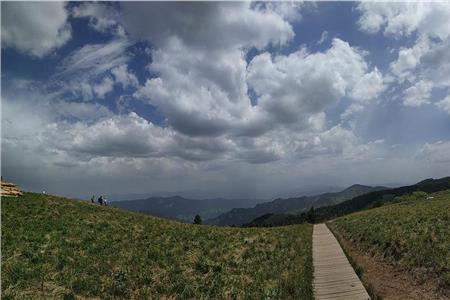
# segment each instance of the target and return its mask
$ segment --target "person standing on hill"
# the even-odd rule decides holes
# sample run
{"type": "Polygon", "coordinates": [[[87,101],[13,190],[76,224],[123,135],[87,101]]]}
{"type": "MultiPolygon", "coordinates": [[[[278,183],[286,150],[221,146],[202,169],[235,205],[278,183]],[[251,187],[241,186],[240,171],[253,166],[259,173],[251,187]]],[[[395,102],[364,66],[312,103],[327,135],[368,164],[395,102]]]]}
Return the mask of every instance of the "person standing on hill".
{"type": "Polygon", "coordinates": [[[108,200],[105,198],[104,200],[103,198],[103,202],[106,207],[108,203],[108,200]]]}
{"type": "Polygon", "coordinates": [[[91,203],[94,203],[95,201],[95,196],[94,194],[91,198],[91,203]]]}
{"type": "Polygon", "coordinates": [[[98,199],[98,203],[101,205],[103,205],[103,198],[101,195],[98,199]]]}

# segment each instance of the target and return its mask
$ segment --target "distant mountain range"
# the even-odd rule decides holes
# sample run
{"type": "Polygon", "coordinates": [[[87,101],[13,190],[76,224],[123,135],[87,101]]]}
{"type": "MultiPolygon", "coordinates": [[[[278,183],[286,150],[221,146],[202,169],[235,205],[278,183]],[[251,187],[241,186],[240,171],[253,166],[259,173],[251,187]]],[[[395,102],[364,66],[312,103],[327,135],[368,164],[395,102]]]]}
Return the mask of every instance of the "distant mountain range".
{"type": "Polygon", "coordinates": [[[386,187],[378,186],[374,187],[356,184],[355,184],[339,192],[331,193],[326,193],[314,196],[305,196],[293,198],[279,198],[272,201],[258,204],[251,208],[235,208],[214,218],[207,220],[205,223],[217,225],[235,225],[239,226],[247,223],[258,217],[268,214],[298,214],[308,209],[313,206],[318,207],[329,205],[337,204],[363,194],[376,191],[387,189],[386,187]]]}
{"type": "Polygon", "coordinates": [[[432,192],[450,188],[450,177],[438,179],[428,179],[413,185],[394,188],[389,188],[382,186],[370,186],[355,184],[339,192],[321,194],[313,196],[306,196],[286,198],[280,198],[267,202],[261,199],[228,199],[222,198],[195,200],[178,196],[170,197],[151,197],[146,199],[110,202],[112,206],[156,216],[187,222],[192,222],[196,214],[200,215],[206,224],[220,225],[253,226],[274,226],[301,223],[305,222],[305,212],[314,206],[317,220],[326,220],[392,200],[396,196],[413,192],[417,190],[432,192]]]}
{"type": "Polygon", "coordinates": [[[436,179],[430,178],[411,185],[377,191],[357,196],[347,201],[335,205],[318,208],[315,212],[317,221],[323,221],[331,219],[361,210],[380,205],[391,201],[396,197],[412,193],[416,191],[422,191],[428,193],[432,193],[444,190],[450,189],[450,177],[442,177],[444,178],[436,179]]]}
{"type": "Polygon", "coordinates": [[[187,222],[192,222],[196,214],[199,214],[203,220],[217,217],[221,214],[228,211],[233,208],[238,207],[251,207],[266,200],[258,199],[227,199],[221,198],[197,200],[176,196],[171,197],[152,197],[138,200],[116,201],[111,202],[111,206],[147,214],[155,216],[187,222]]]}
{"type": "MultiPolygon", "coordinates": [[[[438,179],[427,179],[412,185],[369,192],[354,197],[349,200],[332,205],[323,206],[314,210],[314,218],[315,222],[323,222],[332,219],[355,212],[380,206],[384,204],[392,201],[397,197],[412,193],[418,191],[429,193],[450,189],[450,176],[438,179]]],[[[308,221],[307,214],[303,212],[299,214],[285,213],[268,213],[260,215],[249,222],[242,225],[246,227],[267,227],[288,225],[304,223],[308,221]]]]}

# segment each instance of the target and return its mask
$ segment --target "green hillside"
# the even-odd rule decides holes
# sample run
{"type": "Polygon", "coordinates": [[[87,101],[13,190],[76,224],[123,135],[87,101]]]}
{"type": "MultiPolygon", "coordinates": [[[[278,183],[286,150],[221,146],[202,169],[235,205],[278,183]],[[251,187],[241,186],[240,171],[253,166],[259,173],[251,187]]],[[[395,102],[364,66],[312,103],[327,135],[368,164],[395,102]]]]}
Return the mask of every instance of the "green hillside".
{"type": "Polygon", "coordinates": [[[450,190],[428,194],[421,192],[416,192],[408,196],[397,197],[392,204],[383,206],[342,217],[328,224],[332,229],[354,244],[360,250],[374,254],[379,254],[389,262],[408,271],[420,280],[426,280],[430,278],[436,278],[444,290],[450,291],[450,190]]]}
{"type": "Polygon", "coordinates": [[[387,188],[380,186],[373,187],[355,184],[341,191],[333,193],[326,193],[318,195],[289,198],[279,198],[269,202],[260,203],[251,208],[235,208],[212,219],[207,220],[207,223],[218,225],[235,225],[240,226],[251,223],[256,223],[251,221],[262,216],[273,215],[281,215],[274,218],[275,220],[268,222],[270,224],[276,223],[280,221],[285,224],[277,224],[280,225],[290,225],[289,222],[292,218],[288,216],[296,214],[300,214],[313,206],[316,207],[322,207],[326,205],[333,205],[370,192],[384,190],[387,188]],[[283,216],[287,216],[289,221],[287,221],[283,220],[283,216]]]}
{"type": "Polygon", "coordinates": [[[53,196],[30,193],[26,193],[22,198],[2,198],[2,251],[1,256],[2,299],[53,298],[65,299],[99,297],[108,299],[115,298],[140,299],[156,298],[235,299],[278,299],[283,298],[312,299],[311,226],[307,224],[275,228],[223,228],[183,224],[144,215],[53,196]]]}
{"type": "MultiPolygon", "coordinates": [[[[450,176],[438,179],[427,179],[412,185],[389,189],[385,189],[381,188],[377,191],[371,192],[354,197],[352,199],[333,205],[319,207],[315,206],[314,215],[313,213],[315,223],[323,222],[356,212],[365,210],[392,202],[397,197],[410,194],[416,191],[421,191],[431,193],[450,189],[450,176]]],[[[308,213],[304,212],[300,214],[287,214],[271,213],[260,215],[248,223],[242,225],[245,227],[266,227],[301,224],[312,220],[308,218],[308,213]]]]}

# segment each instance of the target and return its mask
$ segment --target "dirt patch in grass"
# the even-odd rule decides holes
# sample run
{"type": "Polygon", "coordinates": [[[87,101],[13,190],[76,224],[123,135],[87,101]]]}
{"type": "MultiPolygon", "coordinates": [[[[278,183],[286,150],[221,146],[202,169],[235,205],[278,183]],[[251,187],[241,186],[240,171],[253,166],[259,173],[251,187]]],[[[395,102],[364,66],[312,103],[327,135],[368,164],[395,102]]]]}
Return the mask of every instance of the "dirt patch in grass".
{"type": "Polygon", "coordinates": [[[372,255],[359,250],[348,240],[344,239],[340,234],[335,231],[334,232],[338,238],[341,245],[347,253],[362,270],[362,279],[365,285],[370,287],[377,298],[388,300],[398,300],[409,299],[413,300],[434,299],[450,299],[450,291],[446,292],[439,288],[438,280],[428,280],[425,282],[420,282],[411,274],[406,271],[399,268],[388,263],[379,255],[372,255]]]}

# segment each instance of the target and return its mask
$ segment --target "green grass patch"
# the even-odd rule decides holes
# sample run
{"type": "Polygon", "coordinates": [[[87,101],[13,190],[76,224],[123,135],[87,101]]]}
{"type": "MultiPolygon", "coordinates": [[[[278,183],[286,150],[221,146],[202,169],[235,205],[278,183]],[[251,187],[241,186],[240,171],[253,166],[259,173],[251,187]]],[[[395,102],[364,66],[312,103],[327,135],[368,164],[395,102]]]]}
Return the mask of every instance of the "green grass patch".
{"type": "Polygon", "coordinates": [[[27,193],[19,198],[2,198],[2,271],[2,299],[52,298],[67,299],[97,297],[108,299],[118,298],[137,299],[159,298],[202,299],[312,299],[312,263],[311,244],[312,226],[307,224],[274,228],[225,228],[184,224],[144,215],[48,195],[27,193]]]}
{"type": "Polygon", "coordinates": [[[328,225],[341,234],[346,239],[351,241],[360,250],[383,256],[387,261],[411,272],[420,280],[425,281],[431,278],[435,278],[445,290],[450,287],[450,190],[427,195],[415,193],[409,196],[403,196],[396,199],[393,204],[367,210],[340,218],[328,225]]]}

